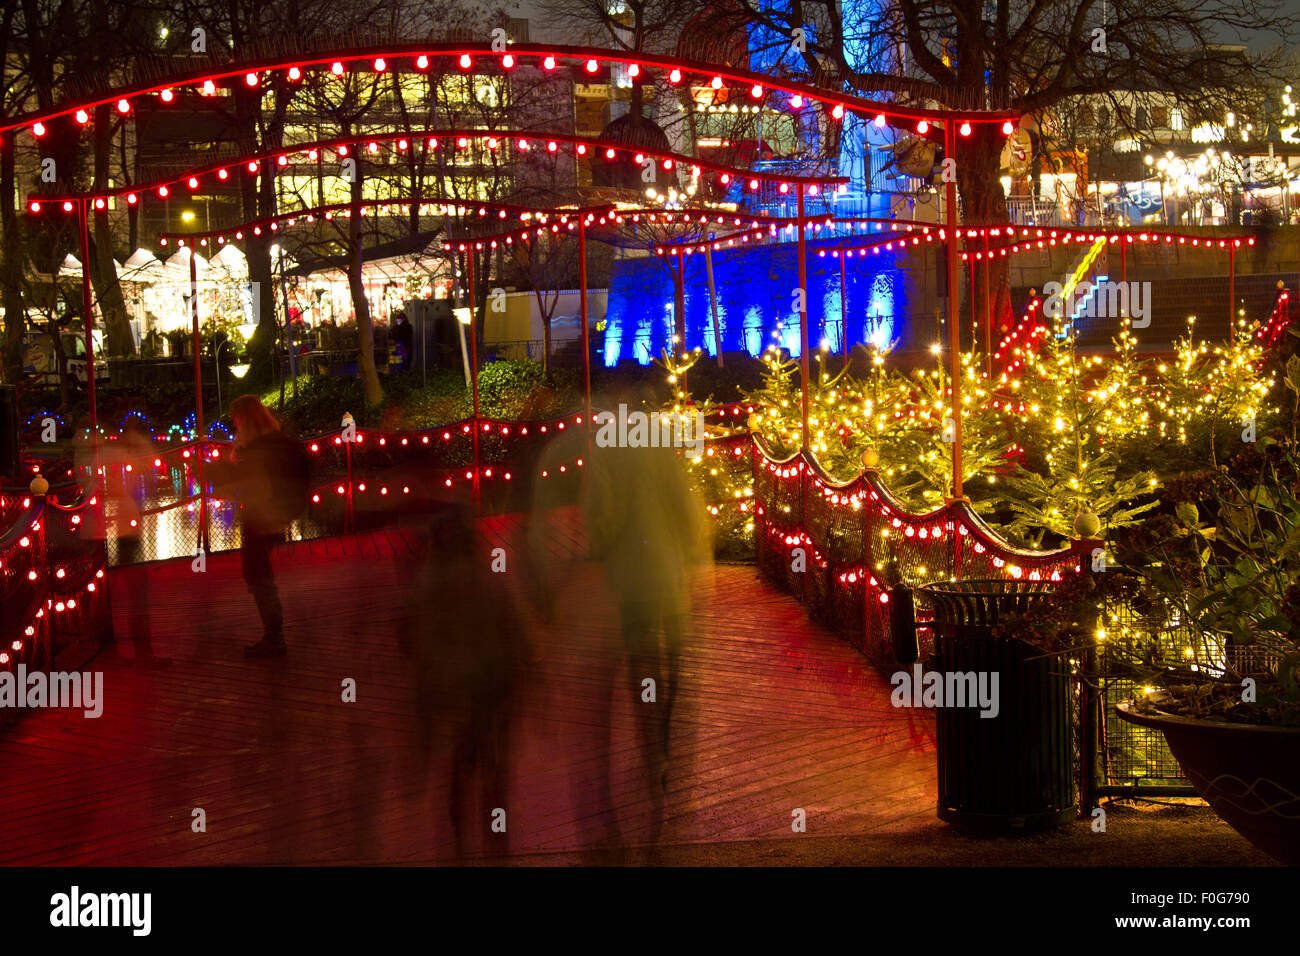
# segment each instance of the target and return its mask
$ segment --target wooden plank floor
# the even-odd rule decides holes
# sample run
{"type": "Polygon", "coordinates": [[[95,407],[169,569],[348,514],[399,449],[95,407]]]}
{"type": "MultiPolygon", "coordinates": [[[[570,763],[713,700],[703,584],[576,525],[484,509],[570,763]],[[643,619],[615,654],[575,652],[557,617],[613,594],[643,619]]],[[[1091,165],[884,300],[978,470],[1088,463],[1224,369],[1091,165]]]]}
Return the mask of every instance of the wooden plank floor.
{"type": "MultiPolygon", "coordinates": [[[[105,674],[104,715],[95,721],[66,709],[31,712],[0,737],[0,864],[203,864],[451,862],[455,857],[445,765],[435,759],[432,773],[415,757],[411,665],[398,646],[416,549],[410,534],[391,531],[286,545],[274,558],[284,602],[289,658],[245,661],[239,648],[260,636],[256,612],[240,578],[238,554],[210,556],[202,575],[182,560],[113,571],[111,585],[118,633],[126,634],[133,608],[148,610],[156,653],[173,658],[166,668],[135,668],[128,640],[88,665],[105,674]],[[357,702],[341,701],[343,679],[357,680],[357,702]],[[191,826],[197,808],[206,816],[206,832],[191,826]]],[[[540,658],[527,674],[505,799],[508,836],[491,833],[486,806],[479,831],[465,835],[465,857],[562,853],[605,843],[599,785],[609,752],[610,796],[624,842],[644,845],[662,816],[661,843],[714,843],[791,837],[792,811],[803,808],[809,834],[899,833],[936,830],[932,723],[923,713],[890,707],[888,682],[830,633],[809,623],[800,605],[765,585],[749,566],[718,566],[696,581],[666,798],[656,799],[645,781],[634,726],[638,682],[621,670],[618,630],[599,566],[580,560],[583,533],[572,511],[551,516],[549,574],[560,590],[555,617],[545,626],[519,601],[540,658]]],[[[524,530],[519,517],[482,518],[480,532],[521,568],[524,530]]],[[[505,574],[516,601],[527,583],[523,574],[505,574]]]]}

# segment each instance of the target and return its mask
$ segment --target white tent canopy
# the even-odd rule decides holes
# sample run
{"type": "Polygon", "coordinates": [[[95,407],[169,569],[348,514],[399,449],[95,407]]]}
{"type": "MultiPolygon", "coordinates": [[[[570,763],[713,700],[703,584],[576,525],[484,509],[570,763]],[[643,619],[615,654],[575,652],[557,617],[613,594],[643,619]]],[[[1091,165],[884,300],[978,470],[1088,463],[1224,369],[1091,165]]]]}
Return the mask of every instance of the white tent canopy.
{"type": "Polygon", "coordinates": [[[231,244],[226,244],[210,259],[210,264],[213,269],[220,269],[233,278],[245,278],[248,274],[248,268],[246,256],[235,246],[231,244]]]}
{"type": "Polygon", "coordinates": [[[145,249],[139,248],[119,267],[118,272],[119,278],[126,281],[141,283],[150,283],[158,281],[163,277],[165,267],[152,253],[145,249]]]}
{"type": "MultiPolygon", "coordinates": [[[[192,251],[188,247],[180,249],[167,259],[165,263],[165,272],[163,277],[166,281],[180,284],[190,282],[190,258],[192,251]]],[[[200,280],[208,278],[211,268],[207,260],[200,256],[196,256],[195,271],[196,278],[200,280]]]]}

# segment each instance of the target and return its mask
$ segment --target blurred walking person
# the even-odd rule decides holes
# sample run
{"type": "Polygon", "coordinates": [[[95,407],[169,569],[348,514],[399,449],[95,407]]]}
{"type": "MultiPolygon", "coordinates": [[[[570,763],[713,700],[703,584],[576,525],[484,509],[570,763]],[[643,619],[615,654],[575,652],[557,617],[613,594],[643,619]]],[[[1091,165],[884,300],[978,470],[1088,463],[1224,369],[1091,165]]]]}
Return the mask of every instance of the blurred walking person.
{"type": "Polygon", "coordinates": [[[414,606],[403,649],[414,658],[415,736],[420,758],[415,769],[425,784],[440,742],[447,749],[446,779],[456,858],[463,861],[472,851],[500,857],[508,852],[509,783],[520,698],[530,655],[528,642],[507,587],[506,574],[492,573],[490,552],[477,539],[470,509],[462,503],[437,503],[426,532],[426,554],[414,578],[414,606]],[[498,809],[505,811],[507,828],[497,837],[492,818],[498,809]]]}
{"type": "Polygon", "coordinates": [[[284,637],[283,610],[271,560],[271,549],[283,540],[286,526],[305,511],[309,477],[309,461],[299,443],[284,433],[278,421],[255,395],[243,395],[231,402],[230,413],[237,432],[230,463],[213,462],[208,467],[214,484],[232,486],[240,502],[243,576],[258,609],[264,631],[261,640],[244,648],[245,657],[282,657],[287,651],[284,637]]]}
{"type": "MultiPolygon", "coordinates": [[[[604,564],[608,586],[617,606],[618,622],[627,668],[627,694],[631,694],[649,793],[657,816],[652,822],[652,844],[658,838],[671,763],[672,717],[681,700],[680,657],[686,641],[691,589],[712,557],[703,502],[690,485],[679,448],[632,445],[628,442],[603,445],[595,441],[580,498],[591,556],[604,564]]],[[[640,409],[642,402],[623,401],[646,396],[635,392],[622,400],[612,399],[609,406],[640,409]]]]}
{"type": "MultiPolygon", "coordinates": [[[[125,569],[147,559],[143,552],[141,538],[145,519],[144,506],[155,491],[154,452],[149,434],[139,416],[128,414],[118,439],[103,442],[96,433],[78,450],[86,474],[93,472],[95,460],[103,471],[102,493],[103,497],[102,522],[90,522],[87,529],[91,536],[115,542],[117,567],[125,569]]],[[[130,593],[126,600],[128,608],[128,627],[134,650],[134,662],[141,666],[168,664],[166,659],[155,656],[152,643],[150,582],[147,569],[133,569],[122,573],[130,574],[130,593]]]]}

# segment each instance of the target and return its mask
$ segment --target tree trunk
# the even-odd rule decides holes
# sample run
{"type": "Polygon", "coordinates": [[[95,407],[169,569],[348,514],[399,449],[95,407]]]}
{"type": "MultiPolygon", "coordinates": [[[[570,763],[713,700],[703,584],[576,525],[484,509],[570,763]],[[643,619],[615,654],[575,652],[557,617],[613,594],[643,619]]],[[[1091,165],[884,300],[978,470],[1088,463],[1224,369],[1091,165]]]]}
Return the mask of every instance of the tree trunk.
{"type": "MultiPolygon", "coordinates": [[[[257,326],[248,344],[249,368],[248,386],[264,388],[274,383],[277,374],[276,349],[279,335],[273,289],[271,253],[272,236],[266,230],[260,236],[248,235],[245,249],[257,326]]],[[[249,91],[240,83],[235,90],[235,117],[240,150],[247,153],[279,143],[278,106],[261,143],[258,134],[262,93],[249,91]]],[[[273,215],[275,211],[274,163],[264,159],[258,177],[240,176],[242,202],[245,217],[251,220],[273,215]]]]}
{"type": "MultiPolygon", "coordinates": [[[[362,383],[368,407],[378,406],[384,397],[375,364],[373,325],[362,277],[363,257],[360,206],[352,208],[348,229],[351,261],[348,273],[350,292],[355,314],[358,343],[358,376],[362,383]]],[[[357,204],[363,200],[361,167],[359,162],[351,185],[350,198],[352,203],[357,204]]]]}
{"type": "MultiPolygon", "coordinates": [[[[1009,221],[1004,193],[999,175],[1002,144],[1001,128],[993,124],[973,124],[971,136],[957,138],[957,182],[962,204],[962,228],[1005,227],[1009,221]]],[[[995,341],[1001,331],[1009,330],[1012,319],[1007,257],[996,256],[987,269],[978,261],[972,288],[979,324],[971,341],[985,351],[985,332],[991,325],[995,341]],[[991,319],[983,313],[987,273],[988,301],[992,314],[991,319]]],[[[972,252],[984,250],[984,239],[967,239],[967,246],[972,252]]],[[[993,250],[1006,243],[1005,238],[990,238],[989,245],[993,250]]]]}
{"type": "Polygon", "coordinates": [[[0,303],[3,307],[5,319],[3,347],[0,353],[0,378],[7,383],[15,383],[21,378],[22,358],[22,338],[25,326],[24,306],[22,292],[22,241],[14,201],[16,178],[14,156],[14,131],[10,130],[0,137],[0,241],[3,245],[0,255],[0,303]]]}
{"type": "MultiPolygon", "coordinates": [[[[534,292],[538,304],[539,314],[543,329],[544,341],[544,356],[543,361],[544,369],[548,374],[551,370],[551,321],[554,309],[554,304],[547,310],[541,290],[535,288],[534,292]]],[[[553,301],[558,303],[558,293],[553,301]]]]}
{"type": "MultiPolygon", "coordinates": [[[[131,356],[137,352],[113,258],[112,238],[106,209],[98,211],[90,209],[94,216],[94,230],[92,247],[89,251],[94,260],[86,265],[90,270],[104,325],[107,353],[111,356],[131,356]]],[[[99,190],[106,186],[109,175],[109,162],[112,143],[112,118],[110,105],[102,104],[95,109],[94,144],[94,187],[99,190]]]]}

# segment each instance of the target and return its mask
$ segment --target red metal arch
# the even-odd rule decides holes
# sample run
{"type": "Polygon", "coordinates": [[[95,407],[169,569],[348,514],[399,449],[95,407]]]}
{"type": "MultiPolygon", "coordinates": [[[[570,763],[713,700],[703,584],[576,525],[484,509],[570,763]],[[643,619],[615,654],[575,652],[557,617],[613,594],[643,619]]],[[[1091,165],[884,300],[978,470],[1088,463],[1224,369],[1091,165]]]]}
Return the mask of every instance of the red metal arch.
{"type": "Polygon", "coordinates": [[[421,72],[428,70],[435,59],[454,59],[458,67],[468,73],[486,61],[499,70],[511,70],[525,60],[538,62],[544,70],[555,69],[560,61],[580,61],[588,73],[600,72],[601,64],[619,63],[633,71],[655,70],[668,77],[670,84],[680,83],[688,74],[709,77],[709,85],[748,85],[761,101],[771,90],[825,105],[838,120],[847,111],[886,124],[945,122],[1012,124],[1011,133],[1020,116],[1018,112],[927,109],[867,99],[733,67],[709,64],[650,53],[526,43],[511,45],[503,51],[493,50],[491,44],[440,44],[408,43],[346,48],[300,56],[263,58],[222,68],[181,72],[163,81],[118,87],[106,95],[68,102],[52,110],[31,112],[0,126],[0,132],[28,127],[38,137],[44,134],[43,124],[62,116],[73,116],[85,123],[94,107],[116,102],[120,112],[129,113],[133,99],[189,86],[199,87],[243,76],[250,86],[259,85],[263,73],[284,71],[291,82],[300,81],[303,69],[329,68],[333,72],[345,72],[348,64],[368,63],[371,70],[379,73],[393,68],[421,72]]]}

